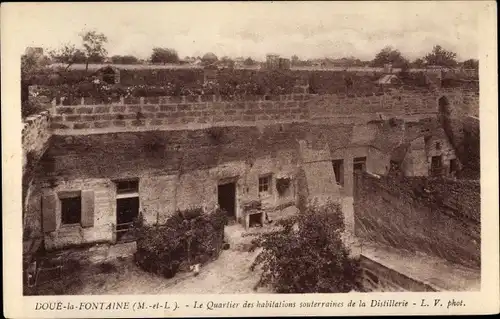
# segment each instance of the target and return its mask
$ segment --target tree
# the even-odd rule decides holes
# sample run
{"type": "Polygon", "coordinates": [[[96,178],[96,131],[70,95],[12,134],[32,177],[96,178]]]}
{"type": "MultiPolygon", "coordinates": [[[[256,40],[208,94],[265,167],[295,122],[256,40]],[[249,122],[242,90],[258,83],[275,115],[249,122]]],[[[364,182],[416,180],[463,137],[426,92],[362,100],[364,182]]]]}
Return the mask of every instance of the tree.
{"type": "Polygon", "coordinates": [[[425,62],[422,58],[418,58],[414,60],[411,65],[415,68],[423,68],[425,66],[425,62]]]}
{"type": "Polygon", "coordinates": [[[404,66],[409,64],[409,61],[403,56],[399,50],[395,49],[390,46],[387,46],[381,50],[375,57],[372,61],[372,66],[377,67],[382,67],[391,62],[394,68],[403,68],[404,66]]]}
{"type": "Polygon", "coordinates": [[[295,66],[299,64],[299,57],[297,55],[293,55],[291,58],[291,65],[295,66]]]}
{"type": "Polygon", "coordinates": [[[44,107],[35,100],[30,100],[30,91],[29,87],[33,84],[33,80],[39,75],[48,73],[51,71],[45,67],[51,63],[50,59],[45,55],[43,55],[43,49],[39,50],[27,50],[27,52],[21,56],[21,79],[20,83],[21,89],[21,116],[24,118],[32,114],[35,114],[40,111],[44,110],[44,107]]]}
{"type": "Polygon", "coordinates": [[[233,68],[235,64],[235,63],[230,57],[226,56],[222,57],[220,61],[223,62],[221,63],[227,67],[232,68],[233,68]]]}
{"type": "Polygon", "coordinates": [[[79,34],[82,40],[82,48],[78,48],[73,44],[68,43],[63,45],[62,47],[51,51],[48,53],[55,62],[66,64],[66,71],[72,64],[79,63],[86,63],[86,71],[88,71],[88,63],[101,63],[107,55],[107,51],[104,46],[108,40],[106,36],[102,33],[99,33],[95,31],[84,31],[79,34]]]}
{"type": "Polygon", "coordinates": [[[38,55],[34,53],[29,54],[25,54],[21,56],[21,79],[24,81],[29,81],[35,74],[39,72],[46,66],[51,63],[48,57],[44,55],[38,55]]]}
{"type": "Polygon", "coordinates": [[[246,59],[245,59],[243,63],[245,64],[243,65],[250,66],[255,65],[256,62],[251,58],[249,57],[246,59]]]}
{"type": "Polygon", "coordinates": [[[466,69],[471,69],[478,70],[479,68],[479,60],[475,59],[469,59],[463,62],[463,68],[466,69]]]}
{"type": "Polygon", "coordinates": [[[178,63],[179,61],[179,57],[177,51],[173,49],[167,48],[153,48],[153,52],[151,56],[151,62],[154,63],[164,63],[162,64],[171,63],[178,63]]]}
{"type": "Polygon", "coordinates": [[[115,55],[111,57],[111,60],[113,64],[135,64],[139,62],[138,58],[134,56],[130,55],[121,56],[119,55],[115,55]]]}
{"type": "Polygon", "coordinates": [[[120,55],[115,55],[111,57],[111,62],[114,64],[122,64],[122,58],[124,58],[120,55]]]}
{"type": "Polygon", "coordinates": [[[81,63],[85,63],[86,58],[84,52],[79,49],[77,49],[75,45],[68,43],[59,48],[49,51],[50,56],[53,61],[59,63],[66,64],[66,71],[72,64],[81,63]]]}
{"type": "Polygon", "coordinates": [[[204,55],[201,60],[202,60],[202,62],[206,64],[210,64],[214,63],[218,61],[218,58],[214,53],[210,52],[204,55]]]}
{"type": "Polygon", "coordinates": [[[107,54],[107,51],[104,46],[108,41],[107,37],[103,33],[99,33],[96,31],[84,31],[80,33],[83,44],[83,52],[85,53],[86,61],[86,71],[88,71],[88,66],[89,62],[96,62],[98,63],[103,61],[107,54]]]}
{"type": "Polygon", "coordinates": [[[427,65],[440,66],[449,67],[453,67],[457,65],[456,57],[456,53],[444,49],[439,45],[435,45],[431,53],[427,54],[424,58],[427,65]]]}
{"type": "Polygon", "coordinates": [[[311,206],[307,207],[294,217],[278,222],[283,227],[278,230],[262,235],[254,240],[252,248],[262,248],[251,267],[252,271],[258,266],[262,266],[263,271],[256,287],[269,285],[278,293],[344,293],[360,289],[359,280],[360,272],[359,261],[349,256],[349,252],[342,240],[342,233],[345,228],[342,212],[338,204],[329,203],[323,206],[311,206]]]}

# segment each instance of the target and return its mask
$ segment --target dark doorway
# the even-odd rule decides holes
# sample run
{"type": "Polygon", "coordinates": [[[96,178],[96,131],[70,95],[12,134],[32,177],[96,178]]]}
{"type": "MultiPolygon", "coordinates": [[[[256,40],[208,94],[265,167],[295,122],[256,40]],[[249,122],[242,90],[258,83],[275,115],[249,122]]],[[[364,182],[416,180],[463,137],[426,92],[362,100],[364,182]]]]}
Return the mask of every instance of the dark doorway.
{"type": "Polygon", "coordinates": [[[123,198],[117,199],[117,221],[116,232],[117,240],[122,241],[133,238],[128,238],[127,233],[131,226],[134,220],[138,216],[139,208],[139,197],[131,197],[129,198],[123,198]]]}
{"type": "Polygon", "coordinates": [[[353,159],[353,194],[357,194],[358,184],[358,179],[360,178],[359,174],[365,171],[366,171],[366,157],[358,157],[353,159]]]}
{"type": "Polygon", "coordinates": [[[431,175],[436,176],[441,174],[442,172],[442,161],[441,156],[433,156],[431,160],[431,175]]]}
{"type": "Polygon", "coordinates": [[[449,103],[447,98],[444,96],[440,98],[439,98],[438,102],[439,110],[437,111],[443,115],[450,115],[449,103]]]}
{"type": "Polygon", "coordinates": [[[451,159],[450,162],[450,174],[452,174],[457,173],[458,169],[457,159],[451,159]]]}
{"type": "Polygon", "coordinates": [[[344,186],[344,166],[343,161],[341,158],[340,160],[336,160],[332,161],[333,167],[334,172],[335,176],[336,183],[341,186],[344,186]]]}
{"type": "Polygon", "coordinates": [[[227,216],[231,219],[235,219],[236,215],[235,207],[236,195],[236,184],[234,182],[218,185],[218,203],[220,208],[227,212],[227,216]]]}

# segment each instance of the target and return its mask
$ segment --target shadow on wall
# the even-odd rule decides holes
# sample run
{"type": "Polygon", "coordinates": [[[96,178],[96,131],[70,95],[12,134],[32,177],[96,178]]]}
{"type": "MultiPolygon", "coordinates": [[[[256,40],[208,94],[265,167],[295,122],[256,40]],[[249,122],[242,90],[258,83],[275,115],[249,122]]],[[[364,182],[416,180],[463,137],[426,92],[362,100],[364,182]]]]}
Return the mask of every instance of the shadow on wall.
{"type": "Polygon", "coordinates": [[[475,268],[480,268],[480,201],[479,182],[473,181],[432,180],[423,178],[410,178],[382,177],[378,179],[365,174],[358,176],[358,188],[355,194],[354,208],[355,214],[355,233],[359,238],[414,252],[418,251],[437,256],[452,262],[475,268]]]}

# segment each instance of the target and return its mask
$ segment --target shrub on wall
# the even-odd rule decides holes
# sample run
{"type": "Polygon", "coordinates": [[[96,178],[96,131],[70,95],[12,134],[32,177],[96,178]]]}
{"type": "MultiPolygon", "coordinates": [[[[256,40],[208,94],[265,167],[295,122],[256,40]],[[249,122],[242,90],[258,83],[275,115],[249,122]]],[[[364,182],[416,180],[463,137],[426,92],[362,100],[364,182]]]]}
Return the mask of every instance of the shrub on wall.
{"type": "Polygon", "coordinates": [[[137,244],[137,250],[134,256],[137,264],[146,271],[172,278],[179,270],[195,264],[202,264],[218,257],[223,245],[224,233],[224,227],[227,221],[225,212],[219,209],[203,214],[200,208],[179,212],[168,220],[164,225],[147,226],[143,225],[136,228],[137,244]]]}
{"type": "Polygon", "coordinates": [[[352,93],[361,94],[372,94],[380,90],[375,83],[376,80],[380,78],[381,74],[363,75],[358,75],[352,72],[326,71],[314,71],[309,73],[309,89],[311,93],[318,94],[348,94],[352,93]]]}
{"type": "Polygon", "coordinates": [[[45,110],[44,107],[35,101],[32,101],[28,100],[21,103],[21,115],[23,119],[31,115],[39,114],[41,112],[45,110]]]}
{"type": "Polygon", "coordinates": [[[277,178],[276,181],[276,188],[280,196],[284,195],[287,190],[290,186],[290,178],[289,178],[283,177],[285,178],[277,178]]]}
{"type": "Polygon", "coordinates": [[[120,70],[121,83],[114,85],[104,83],[95,77],[89,76],[74,75],[74,78],[66,78],[56,74],[57,81],[41,80],[36,83],[38,94],[54,98],[63,96],[68,98],[93,97],[106,102],[117,100],[122,96],[148,97],[163,96],[219,95],[224,96],[267,95],[292,94],[297,78],[292,72],[278,71],[232,70],[219,70],[215,79],[204,81],[203,70],[195,70],[120,70]]]}
{"type": "Polygon", "coordinates": [[[341,234],[344,229],[343,215],[338,204],[329,203],[321,207],[315,205],[311,206],[296,216],[279,222],[283,229],[265,234],[253,241],[253,248],[262,247],[262,251],[257,257],[252,265],[252,269],[260,265],[263,270],[257,286],[271,286],[277,293],[334,293],[349,292],[360,288],[359,283],[360,268],[358,260],[350,257],[348,250],[342,241],[341,234]]]}

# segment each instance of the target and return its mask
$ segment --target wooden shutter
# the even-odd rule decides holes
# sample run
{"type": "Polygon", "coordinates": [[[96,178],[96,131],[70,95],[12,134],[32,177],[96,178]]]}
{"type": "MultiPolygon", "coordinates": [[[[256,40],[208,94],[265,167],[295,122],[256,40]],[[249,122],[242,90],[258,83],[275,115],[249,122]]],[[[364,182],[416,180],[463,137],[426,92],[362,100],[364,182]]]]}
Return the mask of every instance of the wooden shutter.
{"type": "Polygon", "coordinates": [[[94,191],[90,190],[86,190],[88,191],[82,191],[81,196],[81,206],[82,204],[81,211],[81,226],[84,227],[93,227],[94,225],[94,191]]]}
{"type": "Polygon", "coordinates": [[[55,231],[57,226],[56,219],[56,203],[57,197],[53,194],[51,195],[46,195],[42,197],[42,220],[43,218],[42,225],[44,233],[55,231]]]}

